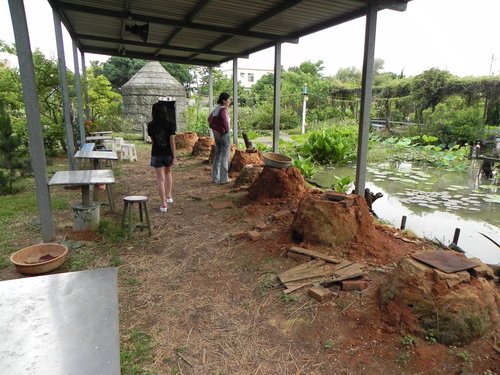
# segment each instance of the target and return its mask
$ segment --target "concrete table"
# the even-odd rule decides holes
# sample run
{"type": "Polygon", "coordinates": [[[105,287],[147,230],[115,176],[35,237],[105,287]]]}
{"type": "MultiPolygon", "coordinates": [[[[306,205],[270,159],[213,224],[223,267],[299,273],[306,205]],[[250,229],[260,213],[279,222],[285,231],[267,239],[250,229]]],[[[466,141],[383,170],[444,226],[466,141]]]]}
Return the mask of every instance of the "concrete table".
{"type": "Polygon", "coordinates": [[[86,137],[86,142],[101,142],[105,140],[111,140],[114,138],[110,135],[106,135],[102,136],[102,135],[100,136],[90,136],[86,137]]]}
{"type": "Polygon", "coordinates": [[[0,282],[0,370],[1,374],[30,375],[40,374],[61,375],[93,375],[97,374],[120,375],[119,326],[117,268],[101,269],[24,278],[0,282]]]}
{"type": "Polygon", "coordinates": [[[89,132],[90,136],[109,136],[113,134],[113,131],[97,131],[93,132],[89,132]]]}
{"type": "Polygon", "coordinates": [[[81,150],[76,152],[74,156],[75,159],[86,159],[91,160],[93,169],[99,169],[100,160],[118,160],[117,152],[111,151],[85,151],[81,150]]]}
{"type": "Polygon", "coordinates": [[[102,184],[107,185],[115,183],[114,175],[112,170],[79,170],[75,171],[57,171],[50,180],[48,184],[50,186],[62,185],[63,186],[81,186],[82,196],[82,206],[90,206],[93,204],[90,192],[90,185],[102,184]]]}
{"type": "Polygon", "coordinates": [[[95,148],[99,150],[100,149],[105,149],[103,142],[107,140],[113,140],[113,139],[112,135],[97,135],[95,136],[90,136],[86,137],[86,142],[94,142],[96,143],[95,148]]]}

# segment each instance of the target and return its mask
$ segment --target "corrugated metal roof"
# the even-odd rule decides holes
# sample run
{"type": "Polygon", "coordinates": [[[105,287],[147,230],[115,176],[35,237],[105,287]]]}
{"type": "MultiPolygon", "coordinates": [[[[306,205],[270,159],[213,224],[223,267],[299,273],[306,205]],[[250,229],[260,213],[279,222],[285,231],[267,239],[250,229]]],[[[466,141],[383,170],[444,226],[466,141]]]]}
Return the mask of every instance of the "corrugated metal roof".
{"type": "Polygon", "coordinates": [[[300,37],[365,15],[370,6],[374,6],[378,9],[392,9],[404,11],[409,0],[208,0],[132,0],[48,0],[51,6],[60,12],[62,21],[82,52],[94,53],[209,66],[215,66],[238,57],[243,57],[281,42],[296,42],[300,37]],[[138,28],[143,30],[142,37],[129,30],[138,28]]]}

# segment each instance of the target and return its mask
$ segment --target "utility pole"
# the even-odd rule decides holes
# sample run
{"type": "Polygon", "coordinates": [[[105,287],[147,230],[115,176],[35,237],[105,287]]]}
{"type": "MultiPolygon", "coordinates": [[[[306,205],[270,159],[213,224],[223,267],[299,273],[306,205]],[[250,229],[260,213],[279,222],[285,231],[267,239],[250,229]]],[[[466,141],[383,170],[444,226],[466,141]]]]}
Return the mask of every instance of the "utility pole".
{"type": "Polygon", "coordinates": [[[495,59],[494,58],[494,54],[493,52],[491,59],[490,66],[489,75],[492,75],[492,71],[493,63],[495,59]]]}
{"type": "Polygon", "coordinates": [[[308,99],[308,94],[307,83],[305,83],[303,89],[303,100],[302,119],[302,134],[305,134],[305,129],[306,111],[306,103],[308,99]]]}

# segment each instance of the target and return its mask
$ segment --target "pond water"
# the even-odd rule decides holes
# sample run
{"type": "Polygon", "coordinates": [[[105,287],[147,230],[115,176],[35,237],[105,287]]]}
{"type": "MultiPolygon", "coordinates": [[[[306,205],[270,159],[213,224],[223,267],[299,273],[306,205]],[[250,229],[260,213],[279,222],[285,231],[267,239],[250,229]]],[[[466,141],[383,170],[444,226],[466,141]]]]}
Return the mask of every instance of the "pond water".
{"type": "MultiPolygon", "coordinates": [[[[447,245],[451,244],[456,227],[460,229],[458,244],[466,253],[468,257],[478,258],[488,264],[500,264],[500,248],[484,236],[487,236],[500,245],[500,187],[487,180],[480,180],[477,176],[478,165],[472,163],[469,172],[454,172],[436,168],[415,166],[409,163],[369,165],[366,186],[374,193],[381,192],[384,196],[374,202],[373,209],[379,217],[395,226],[400,227],[403,214],[407,218],[405,227],[419,236],[438,240],[447,245]]],[[[334,176],[342,177],[351,176],[354,180],[355,166],[322,170],[312,179],[323,186],[330,186],[334,180],[334,176]]]]}

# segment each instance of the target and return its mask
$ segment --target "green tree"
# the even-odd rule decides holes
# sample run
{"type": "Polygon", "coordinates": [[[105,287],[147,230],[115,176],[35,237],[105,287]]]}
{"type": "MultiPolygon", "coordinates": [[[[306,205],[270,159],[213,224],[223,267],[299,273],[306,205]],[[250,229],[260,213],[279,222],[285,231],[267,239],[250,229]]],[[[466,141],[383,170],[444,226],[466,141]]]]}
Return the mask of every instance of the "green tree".
{"type": "MultiPolygon", "coordinates": [[[[114,57],[110,57],[110,58],[102,64],[102,73],[111,83],[114,90],[117,91],[122,86],[148,62],[146,60],[123,57],[114,57]]],[[[191,65],[163,62],[159,62],[173,77],[187,88],[188,90],[193,83],[193,77],[191,73],[191,65]]]]}
{"type": "MultiPolygon", "coordinates": [[[[62,96],[57,61],[46,58],[41,51],[37,49],[33,54],[33,60],[36,78],[37,89],[40,106],[41,124],[42,124],[45,147],[48,153],[53,154],[58,153],[61,149],[66,151],[66,143],[63,113],[62,96]]],[[[68,85],[73,82],[73,74],[67,70],[68,78],[68,85]]]]}
{"type": "Polygon", "coordinates": [[[0,52],[6,52],[13,55],[17,55],[16,49],[14,44],[11,44],[0,39],[0,52]]]}
{"type": "Polygon", "coordinates": [[[4,104],[0,101],[0,192],[13,193],[13,183],[16,178],[16,171],[23,167],[22,155],[24,154],[21,140],[13,131],[10,119],[6,112],[4,104]]]}
{"type": "Polygon", "coordinates": [[[466,106],[463,98],[456,96],[451,96],[441,103],[437,104],[434,110],[428,109],[423,112],[426,125],[425,130],[426,134],[436,136],[442,144],[448,146],[452,146],[455,144],[461,144],[470,143],[482,139],[484,135],[484,123],[481,106],[479,104],[472,106],[466,106]]]}
{"type": "MultiPolygon", "coordinates": [[[[420,112],[430,107],[433,112],[439,102],[440,102],[446,97],[446,86],[452,77],[451,73],[436,68],[432,68],[415,77],[412,82],[412,94],[419,106],[419,112],[420,112]]],[[[417,117],[420,118],[420,113],[417,113],[417,117]]]]}
{"type": "Polygon", "coordinates": [[[362,73],[360,69],[353,67],[349,67],[347,68],[340,68],[335,76],[335,77],[340,83],[349,87],[360,87],[361,85],[362,73]]]}
{"type": "Polygon", "coordinates": [[[88,84],[88,91],[90,114],[90,121],[95,122],[100,129],[109,129],[117,131],[122,130],[122,124],[120,120],[122,101],[122,96],[112,90],[112,86],[111,84],[104,75],[95,75],[93,72],[94,67],[92,67],[87,70],[88,84]]]}

